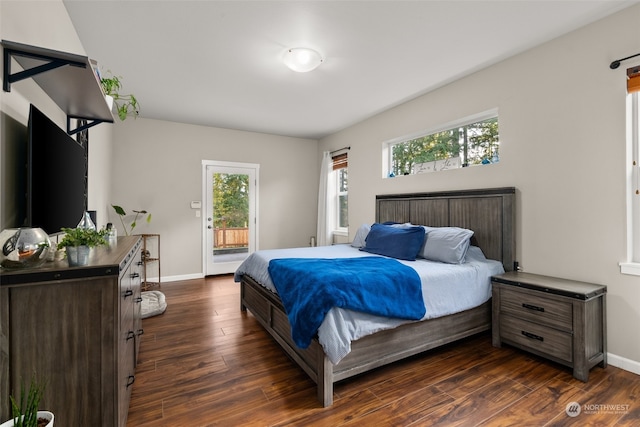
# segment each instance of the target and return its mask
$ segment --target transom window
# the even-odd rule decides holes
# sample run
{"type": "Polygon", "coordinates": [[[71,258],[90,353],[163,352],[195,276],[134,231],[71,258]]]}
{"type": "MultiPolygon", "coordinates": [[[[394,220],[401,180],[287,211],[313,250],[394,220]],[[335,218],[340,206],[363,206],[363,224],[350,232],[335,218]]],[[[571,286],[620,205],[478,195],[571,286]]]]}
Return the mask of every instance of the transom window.
{"type": "Polygon", "coordinates": [[[389,142],[387,146],[387,155],[388,159],[387,176],[391,177],[459,168],[476,165],[497,163],[499,159],[499,150],[500,146],[497,111],[484,113],[444,126],[440,129],[411,137],[389,142]]]}

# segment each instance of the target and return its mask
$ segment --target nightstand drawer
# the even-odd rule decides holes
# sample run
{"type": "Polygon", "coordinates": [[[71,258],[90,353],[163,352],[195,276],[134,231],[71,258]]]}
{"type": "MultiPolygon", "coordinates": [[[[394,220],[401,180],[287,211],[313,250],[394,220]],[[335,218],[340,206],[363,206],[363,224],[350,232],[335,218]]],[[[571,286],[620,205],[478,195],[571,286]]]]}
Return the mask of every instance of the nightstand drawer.
{"type": "Polygon", "coordinates": [[[569,302],[560,301],[549,298],[543,296],[533,295],[525,291],[512,289],[503,289],[501,295],[500,306],[501,311],[519,318],[542,324],[550,327],[563,330],[568,332],[572,331],[573,317],[572,304],[569,302]]]}
{"type": "Polygon", "coordinates": [[[510,316],[505,315],[500,318],[500,332],[502,340],[510,342],[514,345],[527,348],[539,354],[543,353],[567,362],[572,363],[573,359],[572,336],[568,333],[510,316]]]}

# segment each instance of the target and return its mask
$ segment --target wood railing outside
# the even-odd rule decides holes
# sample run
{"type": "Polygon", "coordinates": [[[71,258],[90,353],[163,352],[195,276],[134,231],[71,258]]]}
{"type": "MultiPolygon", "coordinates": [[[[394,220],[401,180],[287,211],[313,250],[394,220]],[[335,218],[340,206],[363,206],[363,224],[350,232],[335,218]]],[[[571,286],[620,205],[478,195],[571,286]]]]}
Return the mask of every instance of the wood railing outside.
{"type": "Polygon", "coordinates": [[[221,228],[214,228],[214,249],[235,248],[248,247],[249,240],[248,227],[228,227],[230,228],[223,227],[221,228]]]}

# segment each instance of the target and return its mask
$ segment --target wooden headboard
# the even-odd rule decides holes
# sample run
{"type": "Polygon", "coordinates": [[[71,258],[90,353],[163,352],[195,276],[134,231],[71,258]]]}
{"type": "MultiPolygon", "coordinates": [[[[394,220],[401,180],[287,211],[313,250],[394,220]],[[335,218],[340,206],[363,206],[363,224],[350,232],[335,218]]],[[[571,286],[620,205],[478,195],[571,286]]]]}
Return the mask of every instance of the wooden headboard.
{"type": "Polygon", "coordinates": [[[515,187],[423,193],[382,195],[376,196],[376,222],[390,221],[438,227],[447,226],[455,226],[474,230],[472,244],[479,246],[487,258],[501,260],[506,271],[514,270],[515,254],[515,187]]]}

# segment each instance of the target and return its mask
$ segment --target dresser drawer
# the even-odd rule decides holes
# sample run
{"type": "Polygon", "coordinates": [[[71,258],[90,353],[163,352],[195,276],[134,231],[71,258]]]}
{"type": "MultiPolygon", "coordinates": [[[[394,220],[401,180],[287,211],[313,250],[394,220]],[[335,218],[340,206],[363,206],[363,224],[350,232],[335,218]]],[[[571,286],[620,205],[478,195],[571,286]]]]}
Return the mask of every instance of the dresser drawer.
{"type": "Polygon", "coordinates": [[[500,303],[500,310],[504,313],[522,319],[542,324],[554,328],[569,332],[573,331],[573,307],[571,303],[558,300],[539,295],[535,295],[519,290],[505,288],[501,290],[500,303]]]}
{"type": "Polygon", "coordinates": [[[502,339],[511,343],[517,346],[524,347],[537,353],[543,353],[567,362],[572,363],[573,359],[572,337],[571,334],[538,324],[529,322],[525,320],[507,315],[503,315],[500,320],[500,334],[502,339]]]}

